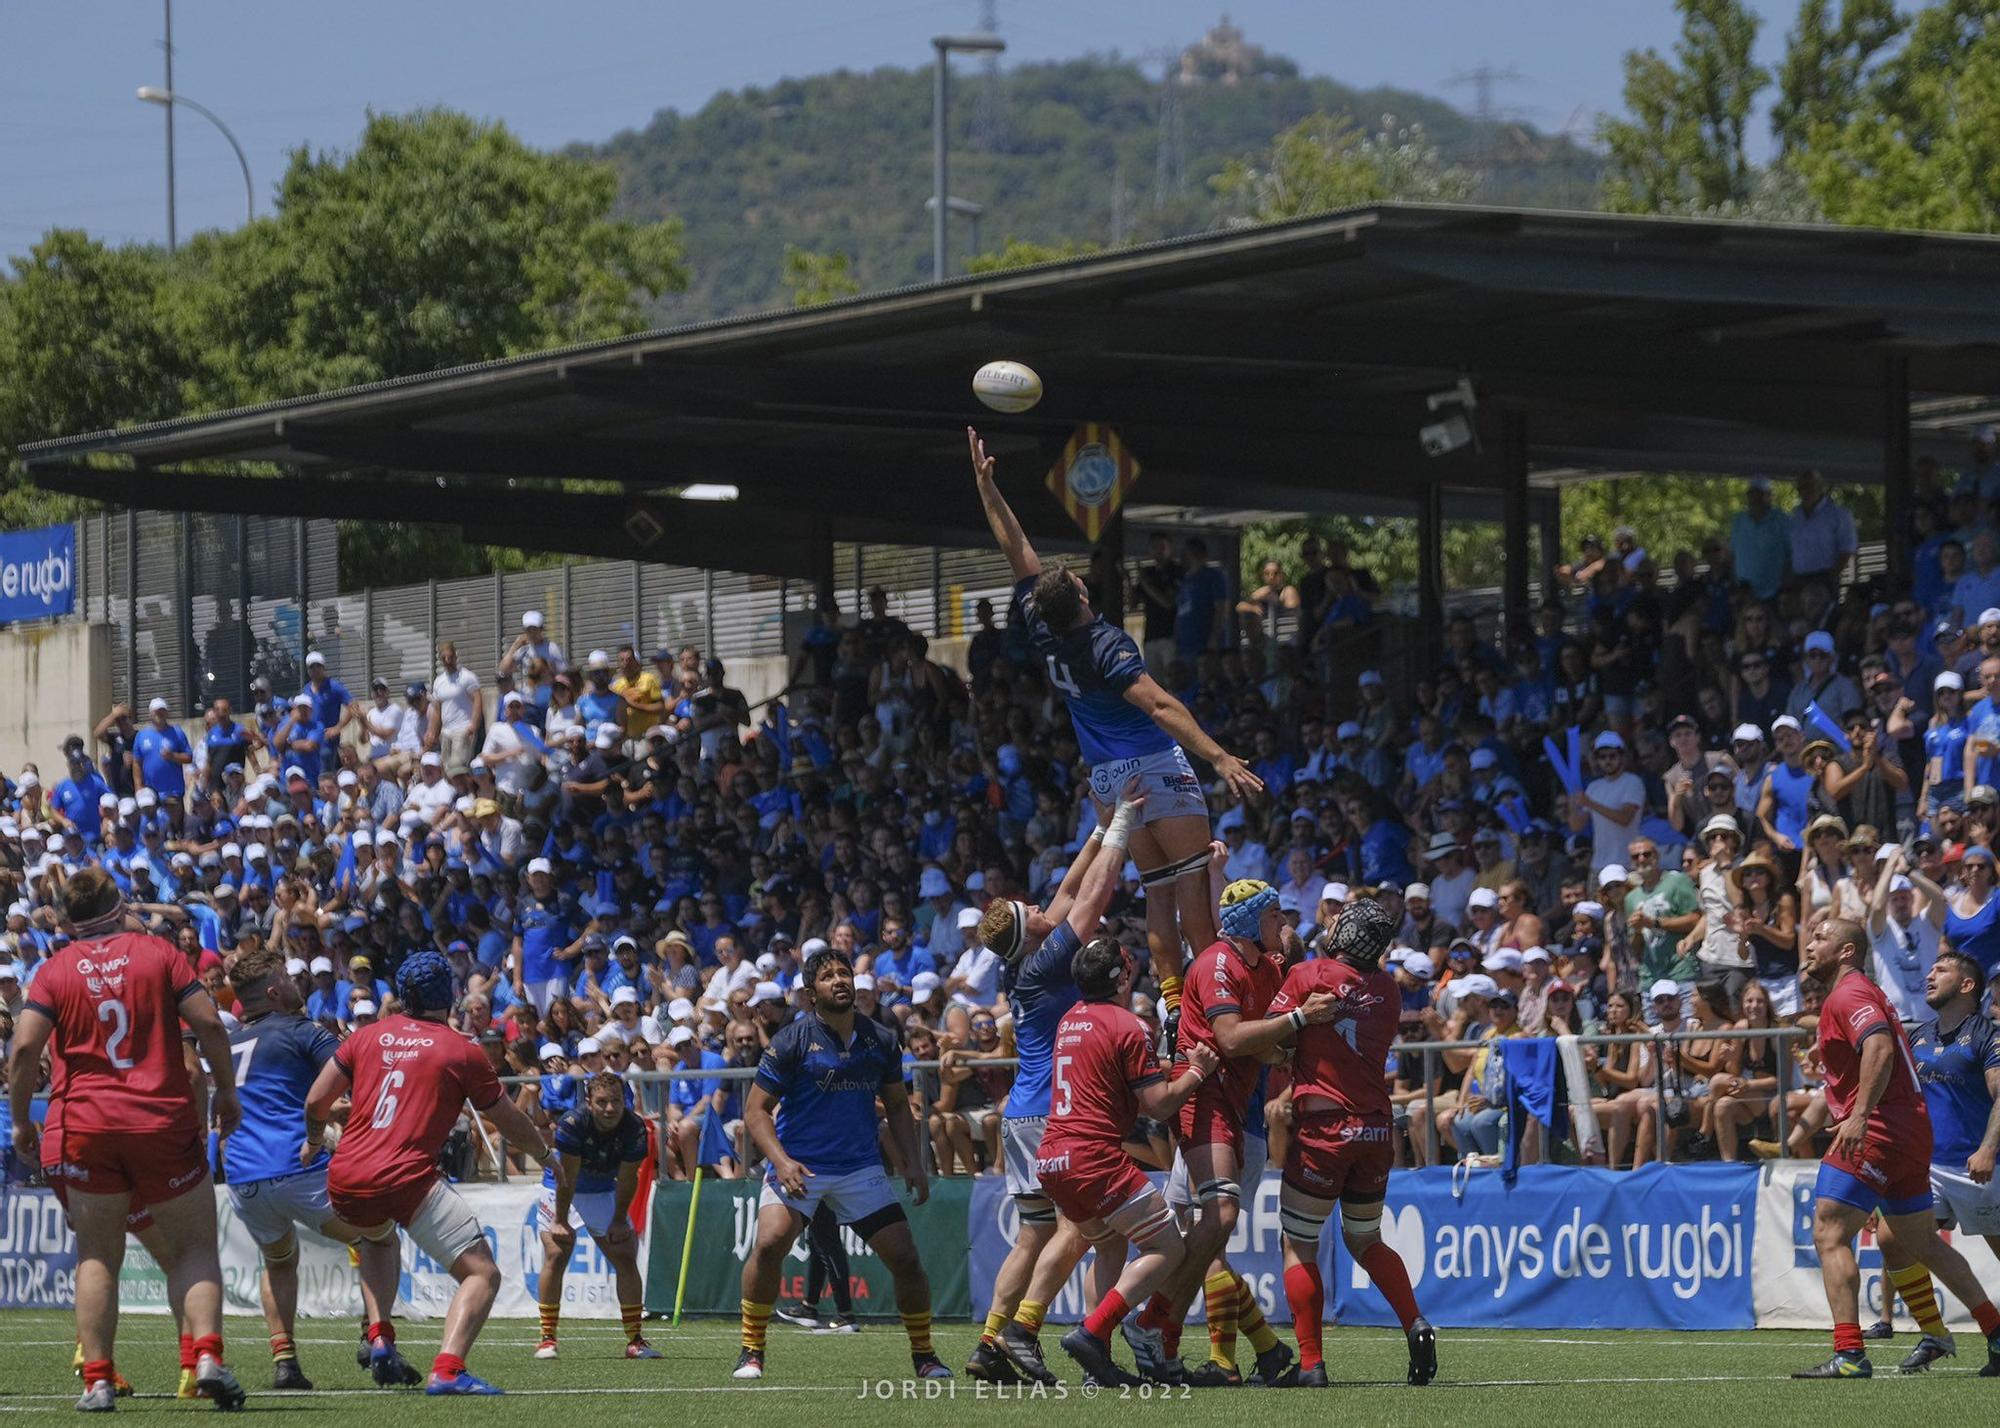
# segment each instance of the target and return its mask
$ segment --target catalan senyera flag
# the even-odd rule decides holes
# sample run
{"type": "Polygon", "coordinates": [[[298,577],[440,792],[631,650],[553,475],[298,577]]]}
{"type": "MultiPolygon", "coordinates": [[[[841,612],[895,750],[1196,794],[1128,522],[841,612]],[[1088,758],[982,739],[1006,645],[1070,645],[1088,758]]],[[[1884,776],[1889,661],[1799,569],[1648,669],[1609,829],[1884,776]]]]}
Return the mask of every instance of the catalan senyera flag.
{"type": "Polygon", "coordinates": [[[1116,514],[1125,495],[1138,479],[1141,467],[1111,425],[1086,422],[1074,432],[1046,477],[1046,485],[1089,541],[1094,542],[1116,514]]]}

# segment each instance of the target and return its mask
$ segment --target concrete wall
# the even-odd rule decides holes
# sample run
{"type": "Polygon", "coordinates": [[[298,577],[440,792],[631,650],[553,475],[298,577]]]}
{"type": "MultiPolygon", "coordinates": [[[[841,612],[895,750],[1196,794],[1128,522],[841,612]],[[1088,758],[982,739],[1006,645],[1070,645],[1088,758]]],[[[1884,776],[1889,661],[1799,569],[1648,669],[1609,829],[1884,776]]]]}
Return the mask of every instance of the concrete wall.
{"type": "Polygon", "coordinates": [[[72,733],[88,734],[113,703],[112,627],[78,620],[0,628],[0,768],[13,778],[28,761],[37,765],[48,787],[66,775],[61,754],[61,742],[72,733]]]}

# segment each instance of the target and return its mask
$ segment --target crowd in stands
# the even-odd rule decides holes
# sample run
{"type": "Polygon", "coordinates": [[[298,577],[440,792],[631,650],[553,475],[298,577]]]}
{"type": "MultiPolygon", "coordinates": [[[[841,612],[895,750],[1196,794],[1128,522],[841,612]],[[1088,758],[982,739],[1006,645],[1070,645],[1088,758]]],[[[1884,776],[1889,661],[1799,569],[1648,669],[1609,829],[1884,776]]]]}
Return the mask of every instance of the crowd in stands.
{"type": "MultiPolygon", "coordinates": [[[[1265,781],[1264,798],[1236,806],[1217,783],[1210,805],[1230,876],[1268,878],[1309,949],[1353,898],[1381,901],[1402,923],[1394,961],[1406,1042],[1481,1042],[1385,1067],[1407,1119],[1406,1162],[1494,1154],[1506,1114],[1495,1037],[1665,1030],[1687,1039],[1612,1043],[1586,1052],[1603,1142],[1583,1149],[1618,1165],[1665,1156],[1813,1155],[1825,1117],[1811,1057],[1780,1028],[1811,1025],[1821,990],[1798,974],[1801,940],[1830,915],[1860,921],[1874,938],[1874,975],[1909,1019],[1924,1018],[1924,976],[1943,946],[2000,965],[1995,849],[2000,816],[2000,554],[1992,528],[2000,465],[1983,439],[1960,483],[1916,503],[1907,587],[1858,577],[1854,520],[1809,472],[1785,512],[1759,482],[1729,529],[1662,562],[1625,528],[1557,567],[1531,629],[1507,639],[1463,613],[1449,619],[1442,661],[1421,672],[1349,663],[1380,618],[1378,583],[1341,547],[1308,540],[1295,570],[1269,561],[1238,598],[1199,540],[1158,541],[1123,592],[1154,674],[1265,781]]],[[[785,696],[755,710],[698,649],[564,652],[532,610],[495,670],[470,670],[442,643],[430,682],[349,691],[310,653],[302,690],[255,689],[253,709],[119,708],[5,781],[0,820],[0,1034],[59,930],[63,879],[88,862],[110,870],[137,912],[180,943],[226,1009],[230,957],[260,943],[282,947],[314,1017],[340,1034],[384,1014],[396,965],[415,948],[445,952],[461,983],[455,1017],[540,1118],[561,1113],[584,1072],[748,1067],[803,1000],[798,969],[821,940],[854,953],[860,1010],[899,1029],[938,1167],[991,1173],[1009,1072],[971,1063],[1012,1049],[1003,966],[976,933],[990,899],[1047,897],[1094,818],[1063,703],[1003,613],[982,602],[961,669],[943,664],[876,591],[867,617],[845,626],[828,610],[802,643],[785,696]]],[[[660,1126],[663,1174],[741,1170],[737,1080],[646,1083],[637,1094],[660,1126]]],[[[1107,920],[1134,946],[1144,938],[1137,869],[1131,867],[1107,920]]],[[[1120,571],[1101,561],[1089,570],[1098,604],[1120,571]]],[[[470,1125],[469,1159],[494,1154],[470,1125]]]]}

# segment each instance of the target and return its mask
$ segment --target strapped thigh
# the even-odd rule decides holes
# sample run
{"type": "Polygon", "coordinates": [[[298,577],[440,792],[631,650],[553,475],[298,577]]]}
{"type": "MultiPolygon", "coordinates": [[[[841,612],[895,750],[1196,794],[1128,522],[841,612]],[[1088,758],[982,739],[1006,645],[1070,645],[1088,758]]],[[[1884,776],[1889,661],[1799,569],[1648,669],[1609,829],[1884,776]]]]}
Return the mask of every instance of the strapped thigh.
{"type": "Polygon", "coordinates": [[[1364,1197],[1341,1197],[1340,1210],[1343,1235],[1359,1238],[1373,1237],[1379,1233],[1383,1216],[1384,1198],[1379,1195],[1364,1197]]]}
{"type": "Polygon", "coordinates": [[[1287,1181],[1281,1184],[1280,1205],[1280,1221],[1283,1232],[1288,1238],[1305,1243],[1315,1243],[1319,1240],[1324,1223],[1332,1214],[1337,1202],[1312,1195],[1287,1181]]]}
{"type": "Polygon", "coordinates": [[[1198,873],[1206,877],[1211,851],[1205,847],[1181,860],[1150,870],[1141,870],[1140,879],[1142,887],[1149,888],[1178,881],[1182,878],[1198,873]]]}
{"type": "Polygon", "coordinates": [[[1145,1245],[1174,1229],[1174,1217],[1165,1199],[1156,1188],[1149,1184],[1124,1204],[1104,1217],[1102,1223],[1131,1243],[1145,1245]]]}

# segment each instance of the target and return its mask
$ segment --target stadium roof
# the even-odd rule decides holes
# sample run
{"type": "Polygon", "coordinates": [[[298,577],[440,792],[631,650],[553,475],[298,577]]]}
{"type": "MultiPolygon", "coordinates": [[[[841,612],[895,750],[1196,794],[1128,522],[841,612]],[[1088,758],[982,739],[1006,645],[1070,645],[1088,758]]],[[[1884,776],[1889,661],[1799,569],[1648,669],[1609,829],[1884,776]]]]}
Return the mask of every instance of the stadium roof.
{"type": "Polygon", "coordinates": [[[801,576],[822,570],[833,540],[981,545],[986,539],[967,473],[962,427],[978,424],[1031,531],[1049,540],[1077,534],[1039,483],[1078,422],[1110,421],[1142,464],[1136,511],[1396,511],[1493,518],[1509,500],[1524,551],[1526,487],[1595,473],[1674,470],[1781,475],[1816,466],[1841,481],[1907,469],[1902,418],[1915,412],[1914,448],[1956,454],[1971,427],[2000,413],[2000,240],[1983,237],[1487,208],[1380,205],[848,299],[823,306],[718,320],[229,412],[42,442],[21,451],[36,484],[114,502],[166,508],[447,521],[483,541],[801,576]],[[1032,363],[1048,384],[1042,405],[1017,417],[984,411],[968,392],[972,371],[1001,355],[1032,363]],[[1436,458],[1419,449],[1429,396],[1464,378],[1477,390],[1480,443],[1436,458]],[[674,492],[696,482],[737,487],[736,502],[681,500],[674,492]]]}

